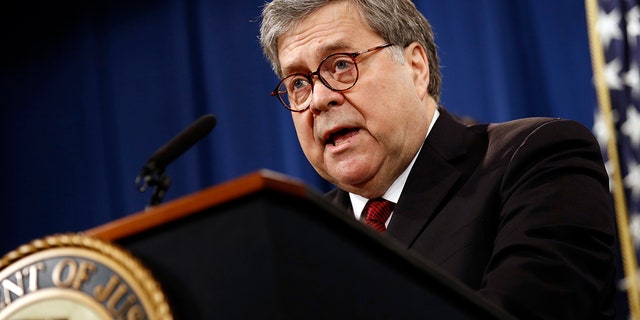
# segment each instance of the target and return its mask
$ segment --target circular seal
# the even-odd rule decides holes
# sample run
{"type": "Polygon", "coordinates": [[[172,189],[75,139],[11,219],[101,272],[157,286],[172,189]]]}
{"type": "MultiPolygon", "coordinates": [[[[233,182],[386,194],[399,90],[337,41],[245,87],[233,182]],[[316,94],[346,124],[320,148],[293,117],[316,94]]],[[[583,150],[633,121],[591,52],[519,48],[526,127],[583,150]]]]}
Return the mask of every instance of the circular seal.
{"type": "Polygon", "coordinates": [[[113,244],[79,234],[59,234],[35,240],[5,255],[0,262],[0,319],[14,320],[25,319],[64,319],[75,320],[132,319],[169,320],[173,318],[163,292],[148,270],[136,259],[123,249],[113,244]]]}

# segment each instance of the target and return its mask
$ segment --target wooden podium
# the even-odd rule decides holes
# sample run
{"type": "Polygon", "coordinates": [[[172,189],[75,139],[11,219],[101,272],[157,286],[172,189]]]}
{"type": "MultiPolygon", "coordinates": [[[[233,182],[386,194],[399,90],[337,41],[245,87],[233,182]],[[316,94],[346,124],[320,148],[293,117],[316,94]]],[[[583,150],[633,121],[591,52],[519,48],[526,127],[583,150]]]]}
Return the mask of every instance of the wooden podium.
{"type": "Polygon", "coordinates": [[[115,243],[127,249],[149,269],[167,297],[175,319],[509,319],[505,313],[489,304],[459,283],[397,245],[392,239],[379,235],[343,212],[301,183],[271,171],[260,171],[89,230],[88,235],[115,243]]]}

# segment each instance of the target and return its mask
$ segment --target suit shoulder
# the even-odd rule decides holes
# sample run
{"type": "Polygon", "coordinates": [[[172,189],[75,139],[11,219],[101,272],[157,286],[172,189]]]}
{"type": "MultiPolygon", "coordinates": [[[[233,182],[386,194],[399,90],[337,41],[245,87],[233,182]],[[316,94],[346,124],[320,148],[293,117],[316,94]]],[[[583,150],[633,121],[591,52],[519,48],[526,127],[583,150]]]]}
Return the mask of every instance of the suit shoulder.
{"type": "Polygon", "coordinates": [[[556,122],[563,122],[569,120],[565,120],[558,118],[536,117],[531,117],[529,118],[524,118],[498,123],[492,123],[488,125],[488,131],[503,134],[517,134],[524,133],[526,134],[540,127],[556,122]]]}
{"type": "Polygon", "coordinates": [[[506,122],[489,124],[487,128],[489,135],[504,141],[516,141],[520,140],[524,142],[534,137],[537,139],[547,140],[559,140],[568,139],[573,140],[577,139],[595,142],[593,135],[587,127],[577,121],[557,118],[533,117],[519,119],[506,122]]]}
{"type": "Polygon", "coordinates": [[[516,159],[535,159],[544,155],[551,155],[564,151],[578,153],[587,152],[591,158],[601,161],[601,152],[597,141],[588,128],[576,121],[557,118],[525,118],[501,123],[490,124],[486,127],[487,133],[487,156],[499,163],[503,161],[509,162],[516,159]]]}

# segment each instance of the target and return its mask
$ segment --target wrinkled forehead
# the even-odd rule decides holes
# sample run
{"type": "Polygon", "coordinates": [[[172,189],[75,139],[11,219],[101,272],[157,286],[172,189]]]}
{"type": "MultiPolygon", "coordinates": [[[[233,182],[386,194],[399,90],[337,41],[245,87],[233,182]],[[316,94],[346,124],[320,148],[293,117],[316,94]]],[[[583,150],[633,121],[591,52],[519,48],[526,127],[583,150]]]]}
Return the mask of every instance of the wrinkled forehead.
{"type": "Polygon", "coordinates": [[[295,72],[309,71],[317,66],[322,58],[336,52],[347,52],[360,50],[371,42],[370,38],[381,38],[369,29],[361,17],[358,10],[348,2],[342,1],[323,6],[299,21],[287,31],[281,34],[278,40],[278,56],[283,76],[295,72]]]}

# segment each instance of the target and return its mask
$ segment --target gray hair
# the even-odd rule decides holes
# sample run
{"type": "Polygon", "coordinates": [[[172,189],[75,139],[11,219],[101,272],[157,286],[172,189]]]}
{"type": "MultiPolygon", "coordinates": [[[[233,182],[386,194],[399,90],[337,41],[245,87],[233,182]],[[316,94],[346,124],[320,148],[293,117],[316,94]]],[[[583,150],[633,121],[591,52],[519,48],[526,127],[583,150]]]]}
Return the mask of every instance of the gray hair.
{"type": "MultiPolygon", "coordinates": [[[[338,1],[348,1],[358,9],[364,21],[370,29],[382,37],[386,42],[395,44],[403,48],[414,42],[421,44],[426,51],[430,73],[430,80],[428,90],[429,94],[438,102],[440,97],[441,77],[437,52],[432,29],[428,21],[417,9],[414,3],[410,0],[336,0],[338,1]]],[[[262,18],[260,32],[260,41],[265,54],[271,63],[274,71],[279,77],[283,77],[278,57],[278,37],[295,27],[299,22],[320,8],[335,0],[274,0],[264,6],[262,13],[262,18]]]]}

